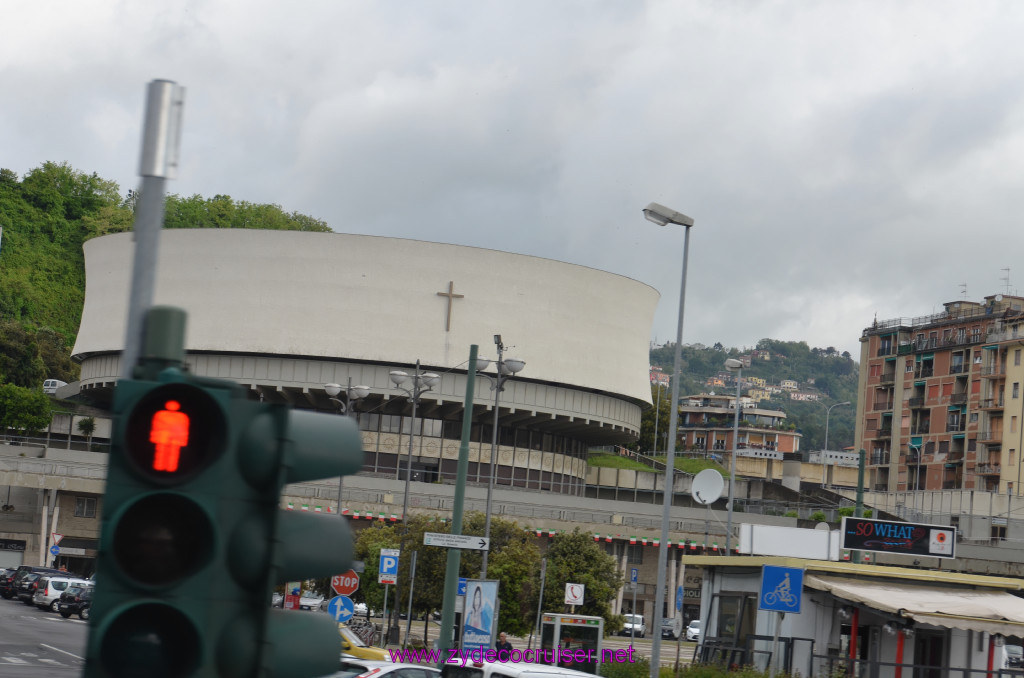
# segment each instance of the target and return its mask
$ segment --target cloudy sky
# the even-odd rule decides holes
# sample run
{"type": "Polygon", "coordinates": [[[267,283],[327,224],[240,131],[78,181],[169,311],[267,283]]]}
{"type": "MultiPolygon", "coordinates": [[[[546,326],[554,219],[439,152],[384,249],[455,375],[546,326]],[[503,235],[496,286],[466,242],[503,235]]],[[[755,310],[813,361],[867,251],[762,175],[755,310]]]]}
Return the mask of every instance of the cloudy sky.
{"type": "Polygon", "coordinates": [[[1024,231],[1019,226],[1024,208],[1024,2],[827,2],[487,0],[324,1],[204,0],[160,3],[38,0],[4,6],[5,37],[0,43],[1,165],[22,174],[50,159],[118,181],[123,192],[136,185],[145,83],[163,77],[187,87],[179,177],[167,185],[170,192],[274,203],[325,220],[334,230],[454,243],[547,257],[602,269],[643,281],[662,293],[651,336],[660,343],[675,338],[683,239],[680,227],[660,228],[642,219],[641,207],[655,200],[693,217],[683,342],[751,346],[764,336],[859,353],[859,332],[873,320],[932,313],[948,301],[1024,289],[1024,231]]]}

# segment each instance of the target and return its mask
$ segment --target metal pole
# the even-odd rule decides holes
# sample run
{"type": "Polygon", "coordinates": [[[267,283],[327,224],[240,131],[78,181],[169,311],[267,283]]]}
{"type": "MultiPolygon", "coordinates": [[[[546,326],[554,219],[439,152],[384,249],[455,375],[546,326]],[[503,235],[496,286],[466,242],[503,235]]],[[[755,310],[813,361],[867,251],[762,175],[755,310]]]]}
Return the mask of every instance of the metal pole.
{"type": "MultiPolygon", "coordinates": [[[[342,410],[343,415],[350,416],[350,407],[352,399],[351,395],[352,393],[351,377],[348,378],[346,393],[346,400],[342,410]]],[[[345,518],[342,514],[342,497],[344,476],[339,476],[338,491],[337,510],[339,518],[345,518]]]]}
{"type": "MultiPolygon", "coordinates": [[[[455,490],[453,501],[451,534],[462,534],[462,526],[465,488],[468,469],[469,447],[473,408],[478,346],[474,344],[470,348],[469,365],[466,376],[467,382],[455,490]]],[[[445,573],[441,628],[439,633],[438,646],[442,658],[438,666],[443,666],[446,660],[446,651],[453,646],[452,633],[454,622],[454,611],[461,555],[461,549],[448,549],[445,573]]]]}
{"type": "MultiPolygon", "coordinates": [[[[681,360],[681,345],[684,322],[685,296],[689,241],[691,226],[684,226],[684,244],[680,299],[673,367],[670,410],[669,437],[667,448],[660,541],[658,556],[657,578],[655,602],[655,617],[659,619],[664,605],[670,514],[674,491],[674,463],[676,440],[678,427],[679,376],[681,360]]],[[[650,673],[651,678],[659,678],[661,638],[660,632],[653,634],[650,673]]]]}
{"type": "Polygon", "coordinates": [[[541,621],[546,575],[546,558],[542,558],[540,574],[540,588],[535,626],[528,640],[528,650],[532,645],[532,640],[535,632],[539,637],[541,633],[541,621]]]}
{"type": "MultiPolygon", "coordinates": [[[[855,517],[863,517],[864,481],[866,458],[866,451],[863,449],[859,449],[858,482],[856,496],[855,517]]],[[[851,562],[860,562],[860,551],[851,551],[851,562]]]]}
{"type": "Polygon", "coordinates": [[[145,311],[152,304],[157,266],[159,238],[164,219],[164,196],[166,179],[175,177],[180,143],[180,123],[183,106],[184,89],[173,82],[164,80],[155,80],[148,83],[146,108],[139,173],[143,177],[139,199],[136,205],[133,239],[135,243],[126,322],[126,331],[121,370],[123,378],[130,379],[140,353],[145,311]]]}
{"type": "Polygon", "coordinates": [[[733,451],[731,456],[730,465],[729,493],[727,511],[726,555],[731,554],[733,508],[735,492],[736,460],[739,447],[738,437],[739,429],[740,402],[742,378],[742,368],[739,368],[736,373],[737,381],[733,435],[733,451]]]}
{"type": "Polygon", "coordinates": [[[408,597],[407,614],[407,623],[405,635],[402,644],[403,650],[407,645],[409,636],[411,631],[412,613],[412,607],[415,579],[417,551],[413,551],[410,566],[410,584],[408,597]]]}
{"type": "MultiPolygon", "coordinates": [[[[632,646],[635,636],[635,626],[636,604],[637,582],[631,582],[631,586],[633,590],[632,603],[632,608],[631,612],[634,616],[633,621],[634,623],[631,624],[631,632],[630,637],[632,646]]],[[[660,635],[660,626],[658,631],[660,635]]]]}
{"type": "Polygon", "coordinates": [[[388,622],[387,606],[389,590],[389,585],[385,584],[384,600],[382,614],[382,626],[383,626],[381,638],[381,646],[383,647],[387,645],[388,634],[389,628],[387,628],[388,622]]]}
{"type": "MultiPolygon", "coordinates": [[[[496,466],[496,453],[498,437],[499,400],[504,379],[502,375],[503,353],[503,344],[499,339],[496,343],[498,358],[496,365],[497,369],[497,376],[494,386],[495,391],[490,466],[486,499],[484,537],[489,540],[490,533],[492,506],[492,496],[495,484],[496,466]]],[[[486,579],[488,564],[488,550],[483,550],[480,579],[486,579]]]]}

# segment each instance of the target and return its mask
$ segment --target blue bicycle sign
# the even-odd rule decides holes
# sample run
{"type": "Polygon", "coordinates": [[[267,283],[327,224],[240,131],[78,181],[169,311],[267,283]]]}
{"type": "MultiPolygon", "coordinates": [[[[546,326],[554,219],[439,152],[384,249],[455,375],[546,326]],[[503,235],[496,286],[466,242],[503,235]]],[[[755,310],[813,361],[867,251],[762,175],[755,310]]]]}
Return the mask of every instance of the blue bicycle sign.
{"type": "Polygon", "coordinates": [[[762,577],[758,609],[790,613],[800,613],[803,577],[804,573],[803,569],[772,566],[763,566],[762,577]]]}

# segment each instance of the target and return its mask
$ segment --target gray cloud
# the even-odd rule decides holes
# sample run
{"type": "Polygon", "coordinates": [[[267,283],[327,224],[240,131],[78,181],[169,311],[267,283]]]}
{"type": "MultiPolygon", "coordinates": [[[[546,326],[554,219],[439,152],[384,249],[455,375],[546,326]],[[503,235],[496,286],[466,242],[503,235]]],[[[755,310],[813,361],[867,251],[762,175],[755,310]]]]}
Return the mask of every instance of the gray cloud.
{"type": "Polygon", "coordinates": [[[683,233],[644,222],[639,209],[653,199],[693,216],[684,341],[747,346],[766,336],[857,352],[859,332],[873,319],[926,314],[967,286],[970,299],[1005,290],[1001,279],[1020,245],[1024,128],[1019,37],[1024,8],[1005,2],[814,3],[619,2],[273,3],[262,0],[196,0],[156,8],[138,4],[51,2],[8,8],[7,23],[20,27],[0,48],[5,99],[0,122],[9,132],[0,164],[23,173],[47,160],[63,160],[131,187],[135,178],[145,82],[170,78],[187,87],[182,170],[170,191],[274,203],[324,219],[338,231],[427,239],[540,255],[608,270],[649,283],[663,293],[652,335],[662,342],[675,336],[683,233]]]}

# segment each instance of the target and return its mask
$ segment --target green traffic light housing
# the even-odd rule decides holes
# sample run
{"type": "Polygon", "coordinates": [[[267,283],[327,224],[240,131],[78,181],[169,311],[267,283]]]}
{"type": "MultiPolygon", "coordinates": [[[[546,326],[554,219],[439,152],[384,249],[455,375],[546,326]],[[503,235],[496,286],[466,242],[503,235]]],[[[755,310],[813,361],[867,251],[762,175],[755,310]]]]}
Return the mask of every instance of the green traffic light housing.
{"type": "MultiPolygon", "coordinates": [[[[280,509],[282,488],[288,483],[357,473],[363,463],[359,428],[351,418],[300,411],[249,400],[246,390],[233,382],[194,377],[176,360],[162,360],[144,352],[134,379],[119,382],[114,397],[114,422],[85,672],[86,677],[123,678],[140,675],[173,678],[189,676],[229,677],[322,675],[338,668],[337,626],[326,616],[269,609],[272,587],[287,580],[329,576],[348,567],[354,546],[346,521],[319,515],[289,513],[280,509]]],[[[152,309],[147,320],[147,334],[166,324],[161,316],[181,310],[152,309]]]]}

